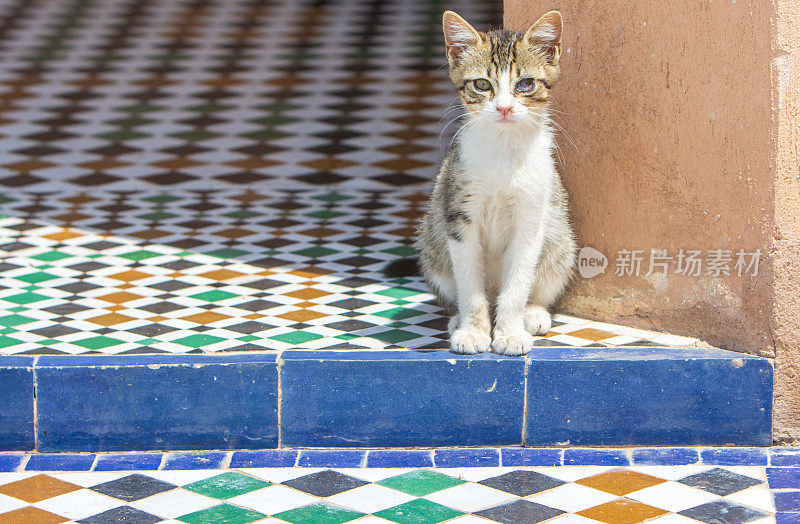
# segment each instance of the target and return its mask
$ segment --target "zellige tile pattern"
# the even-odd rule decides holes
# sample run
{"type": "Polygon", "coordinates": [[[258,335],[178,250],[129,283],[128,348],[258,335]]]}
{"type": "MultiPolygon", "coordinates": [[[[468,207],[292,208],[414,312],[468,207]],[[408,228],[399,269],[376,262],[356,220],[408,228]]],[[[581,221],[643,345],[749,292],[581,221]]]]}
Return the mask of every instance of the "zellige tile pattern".
{"type": "MultiPolygon", "coordinates": [[[[419,278],[385,280],[379,270],[389,259],[412,254],[411,237],[449,133],[443,113],[455,97],[445,70],[440,18],[443,9],[455,9],[482,28],[499,23],[500,2],[396,0],[56,0],[49,2],[7,1],[0,33],[0,267],[0,354],[128,354],[310,349],[446,348],[445,320],[419,278]]],[[[693,344],[695,339],[667,336],[561,316],[537,345],[617,346],[626,345],[693,344]]]]}
{"type": "Polygon", "coordinates": [[[72,522],[106,524],[114,522],[140,523],[179,522],[190,524],[269,522],[310,523],[378,522],[413,523],[466,522],[498,522],[512,524],[523,522],[604,522],[610,524],[649,522],[694,522],[739,524],[776,522],[764,467],[750,466],[724,468],[728,482],[725,496],[708,483],[698,484],[685,481],[691,475],[718,475],[714,466],[642,466],[635,469],[606,466],[565,466],[533,468],[492,467],[419,469],[401,468],[251,468],[239,470],[217,470],[67,473],[8,473],[0,476],[0,521],[6,523],[72,522]]]}

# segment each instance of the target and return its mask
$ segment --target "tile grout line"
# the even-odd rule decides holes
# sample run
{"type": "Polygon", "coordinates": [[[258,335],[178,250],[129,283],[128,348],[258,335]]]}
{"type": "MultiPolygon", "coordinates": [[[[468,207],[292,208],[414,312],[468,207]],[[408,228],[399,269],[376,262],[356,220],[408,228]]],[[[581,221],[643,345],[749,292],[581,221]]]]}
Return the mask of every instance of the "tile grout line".
{"type": "Polygon", "coordinates": [[[22,472],[26,471],[26,468],[29,461],[32,455],[30,454],[26,454],[23,458],[23,459],[18,466],[16,470],[18,472],[22,472]]]}
{"type": "Polygon", "coordinates": [[[522,446],[525,447],[527,443],[527,423],[528,401],[528,378],[529,360],[526,355],[524,362],[524,369],[523,392],[523,403],[522,426],[522,446]]]}
{"type": "Polygon", "coordinates": [[[282,391],[282,371],[283,363],[282,354],[283,350],[277,350],[276,357],[277,385],[277,448],[281,450],[283,446],[282,437],[282,402],[283,398],[282,391]]]}
{"type": "Polygon", "coordinates": [[[167,458],[169,454],[168,452],[165,452],[161,454],[161,459],[158,466],[157,471],[163,470],[166,464],[167,458]]]}
{"type": "Polygon", "coordinates": [[[38,377],[37,366],[40,356],[35,356],[34,359],[33,366],[31,369],[33,384],[33,419],[34,441],[34,452],[39,452],[39,437],[38,404],[38,377]]]}

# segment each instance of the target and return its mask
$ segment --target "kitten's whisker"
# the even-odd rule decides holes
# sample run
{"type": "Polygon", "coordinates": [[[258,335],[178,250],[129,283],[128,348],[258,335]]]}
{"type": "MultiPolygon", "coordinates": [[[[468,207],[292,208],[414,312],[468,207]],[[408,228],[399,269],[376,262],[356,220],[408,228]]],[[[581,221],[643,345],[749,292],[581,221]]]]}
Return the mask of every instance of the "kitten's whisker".
{"type": "Polygon", "coordinates": [[[441,146],[441,139],[444,134],[447,130],[450,125],[457,120],[467,115],[465,114],[461,114],[451,119],[448,123],[443,126],[442,130],[441,130],[437,139],[437,151],[441,146]]]}
{"type": "Polygon", "coordinates": [[[559,123],[552,119],[551,120],[552,124],[557,127],[572,145],[575,149],[577,151],[579,150],[577,146],[572,139],[565,129],[559,123]]]}

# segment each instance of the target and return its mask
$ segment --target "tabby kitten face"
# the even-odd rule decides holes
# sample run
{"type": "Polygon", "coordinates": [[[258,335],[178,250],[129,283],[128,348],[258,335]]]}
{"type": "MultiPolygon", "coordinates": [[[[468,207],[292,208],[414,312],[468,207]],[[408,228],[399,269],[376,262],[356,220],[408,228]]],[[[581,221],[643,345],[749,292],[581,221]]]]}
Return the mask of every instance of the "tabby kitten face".
{"type": "Polygon", "coordinates": [[[558,11],[550,11],[537,20],[525,34],[507,30],[479,32],[456,13],[448,11],[443,14],[443,24],[450,74],[470,118],[502,126],[519,126],[536,124],[550,100],[550,91],[558,77],[562,23],[562,17],[558,11]]]}

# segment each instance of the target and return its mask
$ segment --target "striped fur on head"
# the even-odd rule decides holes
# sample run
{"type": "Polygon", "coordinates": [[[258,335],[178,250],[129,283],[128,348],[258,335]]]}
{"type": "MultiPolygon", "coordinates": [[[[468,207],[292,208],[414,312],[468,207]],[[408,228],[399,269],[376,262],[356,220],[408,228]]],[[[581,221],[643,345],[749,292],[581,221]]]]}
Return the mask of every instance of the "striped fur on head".
{"type": "Polygon", "coordinates": [[[550,102],[550,92],[558,77],[562,23],[562,17],[558,11],[550,11],[540,18],[524,33],[507,30],[479,32],[455,12],[448,11],[443,14],[443,24],[450,75],[464,105],[470,113],[493,117],[499,108],[514,108],[520,119],[527,113],[537,113],[550,102]],[[527,85],[534,85],[529,89],[524,89],[527,85]]]}

